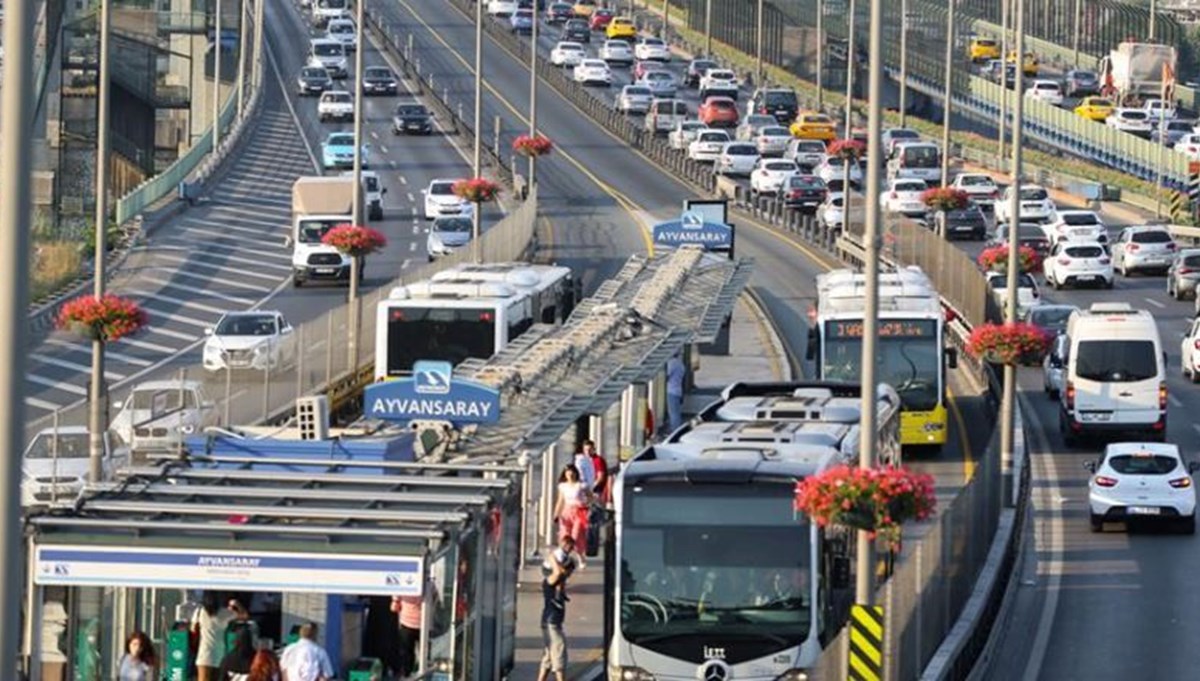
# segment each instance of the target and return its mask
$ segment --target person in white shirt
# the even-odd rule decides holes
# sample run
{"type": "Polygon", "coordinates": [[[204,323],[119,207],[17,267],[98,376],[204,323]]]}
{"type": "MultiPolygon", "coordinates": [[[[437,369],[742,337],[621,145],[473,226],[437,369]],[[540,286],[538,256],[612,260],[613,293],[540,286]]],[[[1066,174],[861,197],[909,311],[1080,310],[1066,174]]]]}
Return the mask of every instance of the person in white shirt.
{"type": "Polygon", "coordinates": [[[191,624],[191,630],[199,636],[199,643],[196,657],[197,675],[198,681],[218,681],[219,676],[218,672],[225,654],[225,635],[228,625],[236,619],[248,619],[248,613],[236,599],[228,601],[226,609],[221,610],[217,592],[206,591],[203,595],[202,606],[195,611],[191,624]]]}
{"type": "Polygon", "coordinates": [[[282,681],[329,681],[334,677],[334,673],[329,656],[315,641],[318,629],[316,623],[306,623],[299,628],[299,640],[285,648],[280,657],[280,668],[282,672],[282,681]]]}

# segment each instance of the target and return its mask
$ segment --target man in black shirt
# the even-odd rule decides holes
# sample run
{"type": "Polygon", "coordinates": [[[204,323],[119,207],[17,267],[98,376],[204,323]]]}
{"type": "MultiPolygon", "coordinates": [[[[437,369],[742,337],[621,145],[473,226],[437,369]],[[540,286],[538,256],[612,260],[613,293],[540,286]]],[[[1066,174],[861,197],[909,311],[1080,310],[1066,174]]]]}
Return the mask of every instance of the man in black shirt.
{"type": "Polygon", "coordinates": [[[574,570],[577,563],[574,554],[574,539],[565,535],[560,542],[560,551],[553,551],[548,561],[549,570],[542,582],[542,590],[544,603],[541,621],[544,644],[544,650],[537,681],[546,681],[552,672],[556,681],[564,681],[567,658],[567,650],[563,627],[567,598],[565,589],[567,581],[574,570]]]}

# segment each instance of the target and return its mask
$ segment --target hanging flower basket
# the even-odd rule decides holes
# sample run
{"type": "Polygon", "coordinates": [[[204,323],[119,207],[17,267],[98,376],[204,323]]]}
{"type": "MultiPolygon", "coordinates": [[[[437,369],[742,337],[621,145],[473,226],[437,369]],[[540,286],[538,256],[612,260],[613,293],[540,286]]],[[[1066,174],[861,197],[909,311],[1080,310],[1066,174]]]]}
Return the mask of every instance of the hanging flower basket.
{"type": "Polygon", "coordinates": [[[860,158],[865,155],[867,147],[862,141],[855,139],[839,139],[831,142],[827,148],[827,153],[832,156],[836,156],[844,159],[855,160],[860,158]]]}
{"type": "Polygon", "coordinates": [[[800,481],[796,486],[794,508],[810,517],[822,527],[833,525],[870,532],[873,538],[882,538],[894,547],[899,545],[902,525],[907,522],[926,519],[933,513],[936,503],[932,478],[928,475],[918,474],[901,467],[886,467],[871,469],[843,466],[839,466],[800,481]]]}
{"type": "Polygon", "coordinates": [[[345,224],[334,227],[322,236],[322,243],[335,249],[344,254],[357,258],[377,251],[386,246],[387,241],[385,236],[380,232],[368,227],[345,224]]]}
{"type": "Polygon", "coordinates": [[[970,205],[970,196],[964,191],[948,187],[942,188],[927,189],[921,195],[922,202],[932,210],[943,212],[961,210],[970,205]]]}
{"type": "Polygon", "coordinates": [[[88,340],[98,340],[103,342],[114,341],[134,334],[147,324],[147,315],[134,300],[109,294],[98,299],[90,295],[81,296],[66,302],[60,310],[56,320],[58,328],[73,332],[88,340]]]}
{"type": "Polygon", "coordinates": [[[463,199],[476,204],[495,200],[500,190],[498,185],[485,178],[473,178],[456,181],[452,187],[453,193],[463,199]]]}
{"type": "Polygon", "coordinates": [[[541,135],[520,135],[515,140],[513,144],[513,149],[517,154],[527,157],[540,157],[550,154],[553,149],[553,144],[549,138],[541,135]]]}
{"type": "MultiPolygon", "coordinates": [[[[986,270],[997,272],[1007,272],[1009,249],[1007,245],[998,245],[986,249],[980,253],[977,260],[978,264],[986,270]]],[[[1032,272],[1040,265],[1041,259],[1035,250],[1027,246],[1021,245],[1018,249],[1019,262],[1018,267],[1020,272],[1032,272]]]]}
{"type": "Polygon", "coordinates": [[[1009,365],[1032,364],[1041,360],[1048,348],[1050,339],[1046,331],[1035,325],[1023,322],[999,324],[984,324],[973,329],[968,339],[967,350],[970,354],[989,363],[1009,365]]]}

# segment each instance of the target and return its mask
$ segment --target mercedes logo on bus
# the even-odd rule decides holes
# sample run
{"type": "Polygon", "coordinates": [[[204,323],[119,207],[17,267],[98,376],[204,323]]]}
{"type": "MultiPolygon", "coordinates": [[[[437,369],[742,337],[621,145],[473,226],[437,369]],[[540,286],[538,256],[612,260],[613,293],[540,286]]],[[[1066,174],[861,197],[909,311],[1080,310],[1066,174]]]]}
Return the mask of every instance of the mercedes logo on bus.
{"type": "Polygon", "coordinates": [[[723,661],[718,659],[714,659],[706,662],[700,667],[698,676],[701,681],[727,681],[730,676],[730,667],[723,661]]]}

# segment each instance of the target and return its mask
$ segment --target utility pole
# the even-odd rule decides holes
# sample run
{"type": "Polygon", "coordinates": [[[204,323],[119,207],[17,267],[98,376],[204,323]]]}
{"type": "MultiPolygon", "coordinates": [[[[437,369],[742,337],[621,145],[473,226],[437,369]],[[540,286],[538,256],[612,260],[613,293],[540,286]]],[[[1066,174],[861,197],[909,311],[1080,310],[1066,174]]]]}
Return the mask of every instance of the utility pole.
{"type": "Polygon", "coordinates": [[[1080,35],[1082,16],[1082,0],[1074,0],[1074,11],[1072,39],[1073,63],[1075,68],[1079,68],[1080,44],[1080,35]]]}
{"type": "MultiPolygon", "coordinates": [[[[473,162],[473,176],[477,178],[482,177],[481,145],[482,139],[481,119],[482,113],[482,64],[483,4],[482,0],[476,0],[475,5],[476,12],[475,19],[475,55],[474,66],[475,74],[474,131],[473,162]]],[[[482,263],[481,241],[481,204],[472,204],[472,247],[473,261],[477,264],[482,263]]]]}
{"type": "Polygon", "coordinates": [[[0,318],[8,331],[0,336],[0,383],[4,393],[0,400],[0,419],[10,455],[5,458],[0,500],[0,544],[8,558],[0,563],[0,667],[16,673],[24,598],[21,517],[19,504],[22,461],[18,454],[25,448],[25,384],[29,259],[30,194],[33,84],[33,2],[6,2],[6,15],[3,25],[3,44],[8,48],[2,65],[4,86],[0,93],[0,170],[0,226],[6,246],[2,255],[8,283],[0,300],[0,318]]]}
{"type": "Polygon", "coordinates": [[[214,25],[214,67],[212,113],[212,153],[215,155],[219,146],[220,136],[220,91],[221,69],[221,0],[215,0],[214,25]]]}
{"type": "MultiPolygon", "coordinates": [[[[97,88],[97,142],[94,230],[94,296],[99,301],[105,293],[106,265],[105,261],[108,214],[107,200],[109,177],[110,66],[109,50],[111,11],[111,0],[100,0],[98,21],[99,41],[97,88]]],[[[89,400],[89,481],[98,482],[102,479],[107,416],[104,368],[104,343],[102,339],[93,339],[89,400]]],[[[22,168],[20,172],[28,172],[28,168],[22,168]]]]}
{"type": "MultiPolygon", "coordinates": [[[[870,0],[870,10],[868,102],[868,137],[866,191],[866,215],[863,243],[865,251],[865,291],[862,351],[860,445],[859,468],[869,469],[875,467],[877,455],[875,439],[876,423],[876,349],[878,337],[878,301],[882,214],[878,199],[882,186],[881,148],[883,83],[882,54],[882,7],[884,0],[870,0]]],[[[866,530],[858,530],[857,538],[856,604],[874,605],[875,559],[874,543],[866,530]]]]}
{"type": "Polygon", "coordinates": [[[659,37],[665,42],[669,42],[669,20],[670,4],[669,0],[663,0],[662,7],[662,29],[659,37]]]}
{"type": "MultiPolygon", "coordinates": [[[[366,115],[364,97],[364,57],[366,37],[364,28],[365,0],[355,0],[356,11],[355,26],[355,87],[353,128],[354,148],[353,164],[352,225],[364,226],[363,203],[362,157],[364,144],[363,135],[363,121],[366,115]]],[[[350,255],[349,294],[349,330],[347,347],[349,368],[353,371],[358,367],[358,348],[360,331],[361,305],[358,289],[363,259],[356,255],[350,255]]]]}
{"type": "Polygon", "coordinates": [[[901,128],[906,127],[907,113],[907,42],[909,30],[908,21],[908,0],[900,0],[901,17],[900,44],[900,59],[899,98],[899,115],[901,128]]]}
{"type": "Polygon", "coordinates": [[[255,0],[255,36],[254,40],[255,48],[255,56],[256,68],[254,76],[255,87],[256,91],[262,88],[261,78],[264,72],[262,66],[265,58],[264,54],[265,48],[263,34],[264,10],[265,0],[255,0]]]}
{"type": "Polygon", "coordinates": [[[764,24],[764,0],[757,0],[756,15],[756,85],[761,86],[763,82],[764,65],[763,58],[764,24]]]}
{"type": "Polygon", "coordinates": [[[948,0],[945,54],[942,141],[941,158],[941,186],[946,187],[949,182],[949,167],[951,120],[953,108],[952,101],[953,66],[954,60],[955,14],[956,0],[948,0]]]}
{"type": "Polygon", "coordinates": [[[240,0],[239,22],[239,43],[237,85],[237,101],[236,110],[238,120],[242,117],[244,108],[246,57],[248,44],[247,17],[247,0],[240,0]]]}
{"type": "Polygon", "coordinates": [[[1009,48],[1008,31],[1011,0],[1001,0],[1002,8],[1000,67],[999,82],[1001,90],[999,117],[997,124],[998,129],[997,142],[997,158],[1000,162],[1005,157],[1005,131],[1007,120],[1008,87],[1007,82],[1007,60],[1009,48]]]}
{"type": "Polygon", "coordinates": [[[704,56],[711,59],[712,53],[712,8],[713,0],[705,0],[705,52],[704,56]]]}
{"type": "MultiPolygon", "coordinates": [[[[1023,120],[1023,98],[1020,94],[1023,86],[1023,63],[1016,67],[1015,86],[1017,95],[1014,100],[1014,120],[1012,138],[1012,188],[1009,207],[1011,216],[1008,228],[1008,253],[1005,322],[1011,324],[1017,321],[1017,307],[1019,262],[1019,243],[1017,236],[1022,170],[1023,120]]],[[[1003,484],[1001,498],[1005,505],[1012,505],[1014,431],[1016,367],[1007,363],[1004,367],[1001,409],[1001,467],[1003,484]]],[[[1024,37],[1024,2],[1018,0],[1014,11],[1015,47],[1018,59],[1023,59],[1024,37]]]]}
{"type": "MultiPolygon", "coordinates": [[[[532,28],[530,58],[530,72],[529,135],[533,139],[537,133],[537,95],[538,89],[537,66],[537,56],[540,18],[536,12],[536,2],[532,28]]],[[[536,181],[536,167],[537,161],[536,156],[531,154],[529,158],[529,187],[531,191],[536,181]]]]}
{"type": "Polygon", "coordinates": [[[823,110],[824,94],[823,84],[825,41],[823,24],[825,12],[824,0],[817,0],[816,37],[817,35],[816,56],[816,74],[817,106],[818,110],[823,110]]]}
{"type": "MultiPolygon", "coordinates": [[[[851,138],[854,68],[856,45],[855,35],[856,23],[856,0],[849,0],[849,7],[848,24],[849,28],[846,58],[846,90],[844,135],[847,139],[851,138]]],[[[871,162],[876,163],[880,160],[876,157],[871,162]]]]}
{"type": "Polygon", "coordinates": [[[1150,0],[1148,32],[1148,41],[1152,43],[1155,41],[1156,37],[1157,0],[1150,0]]]}

